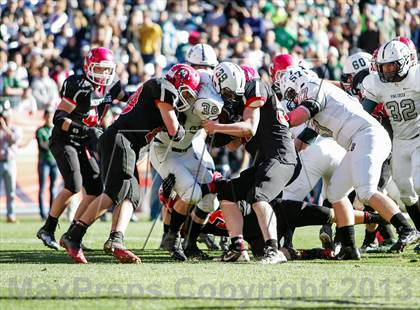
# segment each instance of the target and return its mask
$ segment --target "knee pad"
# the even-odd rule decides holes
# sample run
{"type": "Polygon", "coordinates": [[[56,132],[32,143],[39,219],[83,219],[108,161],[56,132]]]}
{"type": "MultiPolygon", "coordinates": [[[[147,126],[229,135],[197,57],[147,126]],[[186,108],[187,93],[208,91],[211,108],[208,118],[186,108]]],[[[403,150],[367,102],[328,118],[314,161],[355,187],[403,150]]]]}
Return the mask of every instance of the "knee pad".
{"type": "Polygon", "coordinates": [[[403,197],[402,193],[400,198],[404,205],[406,206],[410,206],[414,204],[418,201],[418,197],[414,196],[412,196],[404,195],[403,197]]]}
{"type": "Polygon", "coordinates": [[[114,185],[106,187],[105,193],[113,200],[115,204],[120,204],[124,199],[128,199],[133,203],[133,207],[136,208],[138,207],[140,200],[140,190],[137,181],[134,177],[132,178],[123,180],[117,184],[112,184],[114,185]]]}
{"type": "Polygon", "coordinates": [[[64,176],[63,175],[64,181],[64,188],[75,194],[76,193],[80,192],[82,188],[82,184],[83,184],[81,175],[76,174],[74,173],[75,174],[64,176]]]}
{"type": "Polygon", "coordinates": [[[209,213],[213,212],[214,211],[218,208],[219,204],[219,202],[216,198],[217,195],[215,194],[206,194],[198,204],[198,208],[204,212],[209,213]]]}
{"type": "Polygon", "coordinates": [[[199,184],[195,183],[194,185],[186,190],[182,193],[178,193],[183,201],[189,204],[190,205],[197,205],[202,199],[202,192],[199,184]]]}
{"type": "Polygon", "coordinates": [[[206,212],[202,210],[198,207],[196,207],[194,211],[196,216],[201,219],[204,220],[206,220],[208,215],[209,215],[209,212],[206,212]]]}
{"type": "Polygon", "coordinates": [[[370,199],[377,191],[377,189],[373,187],[366,186],[355,188],[357,196],[363,204],[368,204],[370,199]]]}

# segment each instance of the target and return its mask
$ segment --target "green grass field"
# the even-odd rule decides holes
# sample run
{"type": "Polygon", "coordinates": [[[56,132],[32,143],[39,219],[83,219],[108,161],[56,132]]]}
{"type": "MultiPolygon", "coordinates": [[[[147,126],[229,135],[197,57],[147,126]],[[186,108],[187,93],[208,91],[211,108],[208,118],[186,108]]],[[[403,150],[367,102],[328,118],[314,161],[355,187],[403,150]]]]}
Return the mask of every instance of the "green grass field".
{"type": "MultiPolygon", "coordinates": [[[[34,219],[25,218],[15,225],[0,223],[0,309],[179,309],[261,309],[296,308],[343,308],[420,309],[420,256],[410,248],[402,254],[364,254],[362,260],[357,262],[313,261],[293,261],[283,265],[267,266],[254,262],[247,264],[224,264],[217,262],[174,263],[165,252],[155,250],[159,243],[162,229],[159,222],[145,251],[141,251],[151,222],[131,223],[127,235],[126,244],[143,259],[141,265],[119,265],[112,258],[104,254],[101,249],[108,233],[110,223],[96,223],[87,234],[86,243],[96,251],[85,253],[90,263],[82,266],[73,264],[63,250],[55,252],[44,247],[34,235],[42,223],[34,219]]],[[[319,247],[317,237],[318,227],[300,228],[296,233],[295,244],[297,248],[319,247]]],[[[61,235],[69,224],[62,221],[57,237],[61,235]]],[[[358,242],[360,246],[363,226],[357,229],[358,242]]]]}

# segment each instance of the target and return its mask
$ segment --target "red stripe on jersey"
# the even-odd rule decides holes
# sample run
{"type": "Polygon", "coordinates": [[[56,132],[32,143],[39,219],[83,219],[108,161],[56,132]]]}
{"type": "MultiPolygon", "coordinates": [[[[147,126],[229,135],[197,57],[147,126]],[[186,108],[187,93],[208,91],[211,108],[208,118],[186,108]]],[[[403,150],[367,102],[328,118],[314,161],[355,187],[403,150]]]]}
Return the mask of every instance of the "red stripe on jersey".
{"type": "MultiPolygon", "coordinates": [[[[264,102],[265,104],[266,98],[264,97],[253,97],[249,98],[246,102],[245,107],[249,107],[251,106],[253,102],[260,100],[264,102]]],[[[261,107],[259,106],[255,107],[253,106],[252,107],[257,108],[261,107]]]]}
{"type": "Polygon", "coordinates": [[[70,104],[74,104],[72,105],[77,106],[77,103],[71,99],[67,97],[64,97],[63,95],[62,99],[63,99],[70,103],[70,104]]]}

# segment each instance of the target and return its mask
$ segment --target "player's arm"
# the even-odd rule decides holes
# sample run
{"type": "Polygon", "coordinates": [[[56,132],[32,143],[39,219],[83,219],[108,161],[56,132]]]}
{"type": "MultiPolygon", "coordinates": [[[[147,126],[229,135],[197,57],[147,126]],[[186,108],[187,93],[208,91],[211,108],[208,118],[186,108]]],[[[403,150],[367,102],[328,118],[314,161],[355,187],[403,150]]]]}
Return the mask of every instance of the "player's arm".
{"type": "Polygon", "coordinates": [[[363,98],[361,103],[365,111],[366,111],[370,114],[372,114],[378,104],[378,102],[376,102],[365,97],[366,98],[363,98]]]}
{"type": "Polygon", "coordinates": [[[295,145],[295,147],[297,151],[301,151],[305,149],[308,145],[312,144],[316,139],[318,135],[318,133],[312,129],[307,127],[294,139],[295,145]]]}
{"type": "Polygon", "coordinates": [[[179,124],[176,113],[173,106],[165,102],[160,101],[156,101],[156,105],[160,111],[164,124],[167,130],[169,136],[175,141],[179,141],[183,139],[185,135],[185,131],[183,127],[179,124]]]}
{"type": "Polygon", "coordinates": [[[362,82],[362,94],[363,98],[361,102],[362,105],[365,111],[367,111],[370,115],[373,112],[380,101],[377,94],[376,87],[374,87],[374,76],[370,75],[369,74],[362,82]]]}
{"type": "Polygon", "coordinates": [[[77,124],[73,123],[71,119],[67,116],[76,108],[76,104],[65,97],[62,97],[62,99],[57,108],[54,115],[53,120],[54,125],[58,127],[62,130],[66,132],[70,131],[72,125],[77,127],[77,125],[82,126],[82,125],[77,124]]]}
{"type": "Polygon", "coordinates": [[[211,120],[203,121],[202,126],[208,133],[214,133],[218,132],[223,134],[241,138],[250,138],[254,136],[257,130],[260,117],[260,111],[256,108],[249,107],[244,109],[243,116],[243,121],[235,123],[229,124],[221,124],[217,122],[211,120]]]}

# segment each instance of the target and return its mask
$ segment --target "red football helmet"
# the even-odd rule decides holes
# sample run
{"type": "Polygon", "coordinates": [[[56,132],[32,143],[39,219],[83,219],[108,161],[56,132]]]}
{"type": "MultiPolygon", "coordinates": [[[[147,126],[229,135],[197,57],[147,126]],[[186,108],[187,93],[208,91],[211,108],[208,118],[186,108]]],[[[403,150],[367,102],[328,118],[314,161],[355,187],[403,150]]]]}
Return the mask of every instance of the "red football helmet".
{"type": "Polygon", "coordinates": [[[290,67],[294,67],[298,65],[297,61],[289,54],[280,54],[273,57],[273,58],[269,68],[270,77],[271,77],[273,83],[278,84],[283,73],[285,73],[286,69],[290,67]]]}
{"type": "Polygon", "coordinates": [[[410,39],[406,37],[400,36],[398,36],[393,39],[393,40],[402,42],[403,43],[409,48],[410,52],[410,56],[411,66],[413,66],[417,65],[418,61],[416,48],[414,42],[410,39]]]}
{"type": "Polygon", "coordinates": [[[84,63],[84,68],[83,68],[87,78],[94,84],[103,86],[110,85],[113,81],[115,73],[115,67],[116,65],[114,59],[113,52],[108,49],[103,47],[99,47],[90,50],[85,58],[84,63]]]}
{"type": "Polygon", "coordinates": [[[192,67],[186,64],[179,64],[172,66],[170,70],[166,73],[165,78],[167,80],[178,90],[179,98],[177,102],[176,109],[180,112],[187,111],[195,101],[197,97],[197,91],[200,81],[200,76],[198,72],[192,67]]]}
{"type": "Polygon", "coordinates": [[[245,76],[246,82],[247,82],[253,79],[257,79],[261,77],[260,76],[258,72],[253,68],[247,65],[242,65],[239,67],[241,67],[245,74],[245,76]]]}

